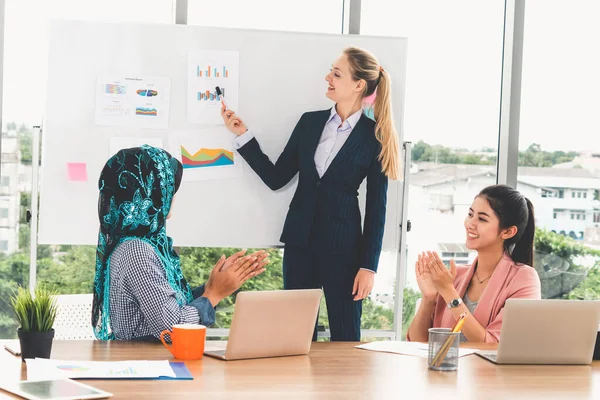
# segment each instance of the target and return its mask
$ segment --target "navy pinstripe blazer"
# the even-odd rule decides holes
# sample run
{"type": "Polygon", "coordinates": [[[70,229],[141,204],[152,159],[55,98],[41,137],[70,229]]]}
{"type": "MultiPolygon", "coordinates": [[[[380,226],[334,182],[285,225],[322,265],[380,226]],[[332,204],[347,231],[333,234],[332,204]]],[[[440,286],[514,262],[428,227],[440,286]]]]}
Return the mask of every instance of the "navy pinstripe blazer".
{"type": "Polygon", "coordinates": [[[282,188],[299,172],[298,185],[290,205],[280,240],[289,245],[333,252],[355,252],[358,257],[358,267],[376,271],[381,251],[385,220],[388,180],[383,173],[378,157],[381,147],[375,136],[375,123],[363,114],[344,144],[320,179],[314,163],[314,155],[325,125],[330,114],[330,110],[303,113],[279,159],[273,164],[263,152],[255,138],[237,150],[268,187],[274,190],[282,188]],[[367,192],[364,229],[361,225],[361,216],[358,199],[358,189],[366,176],[367,182],[367,192]]]}

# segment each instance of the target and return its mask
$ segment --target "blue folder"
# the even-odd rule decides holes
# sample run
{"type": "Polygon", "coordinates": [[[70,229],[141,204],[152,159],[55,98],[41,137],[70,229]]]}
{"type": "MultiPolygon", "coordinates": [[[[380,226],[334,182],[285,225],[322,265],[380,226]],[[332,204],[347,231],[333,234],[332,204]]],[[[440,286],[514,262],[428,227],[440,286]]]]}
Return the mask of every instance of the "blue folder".
{"type": "Polygon", "coordinates": [[[173,371],[176,375],[176,377],[161,376],[157,378],[126,378],[122,377],[116,378],[72,378],[78,380],[193,380],[193,377],[184,362],[176,362],[170,361],[169,363],[173,371]]]}
{"type": "Polygon", "coordinates": [[[184,362],[169,362],[171,367],[176,375],[176,378],[168,377],[161,377],[157,379],[164,380],[193,380],[193,377],[190,372],[186,366],[184,362]]]}

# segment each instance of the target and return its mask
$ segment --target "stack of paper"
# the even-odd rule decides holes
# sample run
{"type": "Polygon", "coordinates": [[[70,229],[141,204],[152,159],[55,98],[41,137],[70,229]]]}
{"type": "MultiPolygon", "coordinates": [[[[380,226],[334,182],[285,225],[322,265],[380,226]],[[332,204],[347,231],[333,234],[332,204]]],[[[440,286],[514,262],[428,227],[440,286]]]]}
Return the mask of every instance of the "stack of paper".
{"type": "Polygon", "coordinates": [[[176,375],[168,361],[149,361],[141,360],[108,362],[61,360],[36,358],[37,359],[26,359],[27,369],[27,380],[41,380],[61,378],[86,379],[157,379],[162,377],[175,378],[176,375]]]}
{"type": "MultiPolygon", "coordinates": [[[[355,346],[356,348],[375,351],[387,352],[399,354],[415,356],[424,358],[428,358],[428,344],[426,343],[399,341],[378,341],[355,346]]],[[[461,357],[475,353],[477,349],[465,349],[461,348],[459,351],[459,357],[461,357]]]]}

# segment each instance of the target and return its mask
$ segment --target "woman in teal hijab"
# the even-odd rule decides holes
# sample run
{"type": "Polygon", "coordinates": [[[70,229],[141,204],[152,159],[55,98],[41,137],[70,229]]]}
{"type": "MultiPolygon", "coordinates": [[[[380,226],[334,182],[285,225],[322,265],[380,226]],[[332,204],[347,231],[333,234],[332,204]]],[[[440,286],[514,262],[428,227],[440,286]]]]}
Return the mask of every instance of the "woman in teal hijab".
{"type": "Polygon", "coordinates": [[[172,239],[167,236],[165,224],[170,215],[173,199],[181,183],[183,168],[179,161],[163,150],[145,145],[140,147],[121,150],[108,160],[101,173],[99,184],[100,193],[98,206],[100,229],[98,241],[92,320],[95,334],[98,339],[140,339],[157,338],[163,330],[170,330],[173,324],[190,323],[209,325],[215,322],[214,308],[220,300],[234,292],[247,280],[263,272],[267,262],[267,253],[259,252],[243,257],[244,252],[237,253],[227,259],[223,256],[214,268],[206,284],[192,290],[182,273],[179,257],[172,248],[172,239]]]}

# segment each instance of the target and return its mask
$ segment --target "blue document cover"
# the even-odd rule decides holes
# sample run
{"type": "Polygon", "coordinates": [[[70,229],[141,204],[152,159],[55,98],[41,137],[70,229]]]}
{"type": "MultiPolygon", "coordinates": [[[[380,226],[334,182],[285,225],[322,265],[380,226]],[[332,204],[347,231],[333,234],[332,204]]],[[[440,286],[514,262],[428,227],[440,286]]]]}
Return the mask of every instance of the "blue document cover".
{"type": "Polygon", "coordinates": [[[184,362],[168,362],[176,375],[176,378],[166,377],[160,377],[159,380],[193,380],[193,377],[190,372],[186,366],[184,362]]]}

